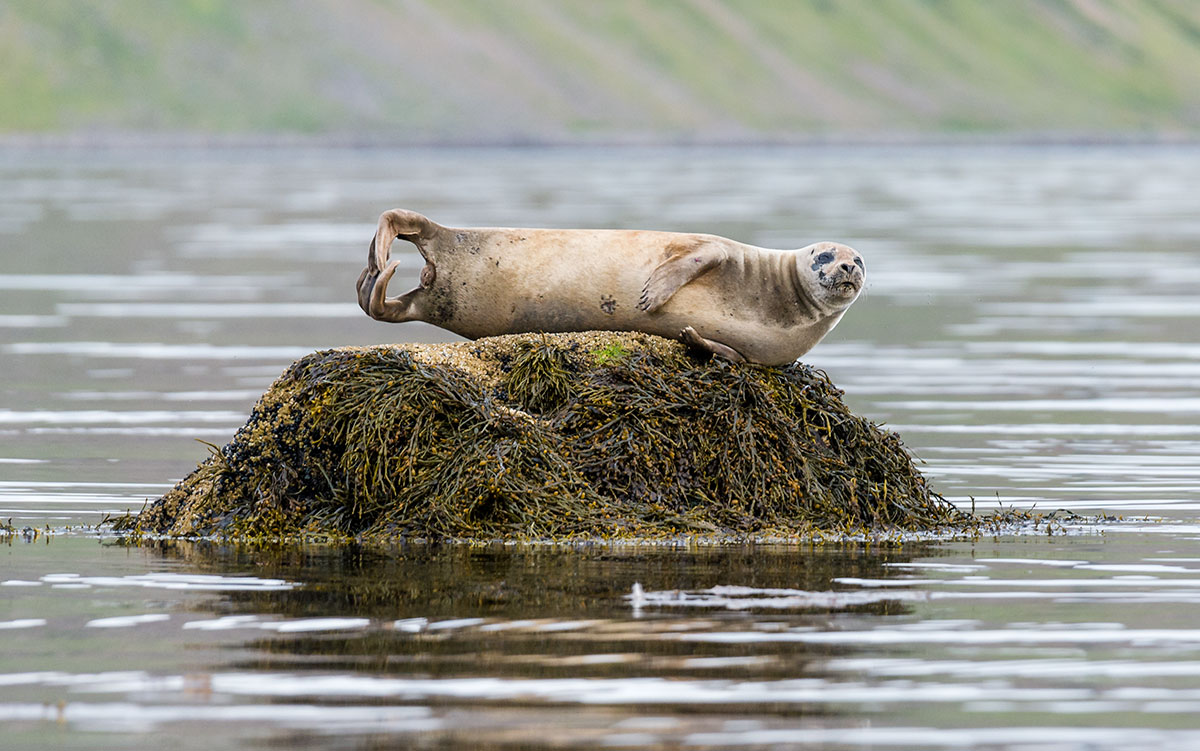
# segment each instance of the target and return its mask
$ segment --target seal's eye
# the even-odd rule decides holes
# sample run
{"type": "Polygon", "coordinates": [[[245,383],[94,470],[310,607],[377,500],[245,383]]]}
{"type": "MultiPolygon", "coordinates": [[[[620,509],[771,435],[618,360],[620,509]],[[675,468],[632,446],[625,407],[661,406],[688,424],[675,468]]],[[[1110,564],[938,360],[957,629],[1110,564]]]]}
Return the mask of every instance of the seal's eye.
{"type": "Polygon", "coordinates": [[[828,251],[826,251],[819,254],[813,261],[817,264],[824,265],[832,262],[835,257],[835,253],[828,251]]]}
{"type": "Polygon", "coordinates": [[[853,260],[856,265],[865,272],[865,268],[864,263],[861,257],[855,256],[853,260]]]}

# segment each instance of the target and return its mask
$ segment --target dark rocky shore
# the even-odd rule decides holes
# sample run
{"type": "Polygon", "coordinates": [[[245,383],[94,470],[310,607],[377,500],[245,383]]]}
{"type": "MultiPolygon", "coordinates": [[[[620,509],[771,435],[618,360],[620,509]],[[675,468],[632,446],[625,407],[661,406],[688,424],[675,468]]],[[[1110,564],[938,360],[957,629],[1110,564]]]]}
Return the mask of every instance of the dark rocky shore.
{"type": "Polygon", "coordinates": [[[719,538],[775,538],[877,531],[920,531],[964,524],[967,517],[931,490],[898,437],[851,413],[826,375],[802,365],[774,368],[697,359],[676,342],[637,333],[590,332],[575,334],[505,336],[451,344],[343,348],[312,353],[293,364],[261,398],[243,428],[171,491],[117,526],[123,530],[175,536],[217,536],[234,538],[513,539],[651,538],[683,535],[719,538]]]}

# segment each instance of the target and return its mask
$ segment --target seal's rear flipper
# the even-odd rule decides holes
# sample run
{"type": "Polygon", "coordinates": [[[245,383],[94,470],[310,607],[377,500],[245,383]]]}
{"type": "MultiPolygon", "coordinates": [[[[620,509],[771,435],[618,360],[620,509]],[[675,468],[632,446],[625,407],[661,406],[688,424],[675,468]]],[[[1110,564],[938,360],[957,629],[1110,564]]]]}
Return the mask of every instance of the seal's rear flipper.
{"type": "Polygon", "coordinates": [[[664,305],[680,288],[710,270],[720,265],[727,258],[725,249],[707,238],[698,237],[682,242],[676,242],[666,246],[669,257],[652,271],[645,284],[637,308],[647,312],[654,312],[664,305]]]}
{"type": "MultiPolygon", "coordinates": [[[[401,322],[420,319],[413,307],[426,286],[419,286],[397,297],[387,297],[387,287],[400,262],[392,261],[381,273],[373,273],[369,267],[361,273],[358,282],[358,296],[360,307],[371,317],[377,320],[389,322],[401,322]]],[[[427,277],[423,270],[422,281],[427,277]]]]}
{"type": "Polygon", "coordinates": [[[376,235],[369,246],[367,266],[360,275],[356,284],[359,305],[368,315],[378,320],[397,322],[416,319],[411,307],[417,293],[431,284],[437,272],[432,262],[427,262],[421,273],[421,286],[398,297],[386,298],[387,285],[399,264],[390,260],[390,251],[393,241],[399,237],[414,243],[422,257],[426,256],[426,244],[435,238],[444,228],[419,213],[402,209],[391,209],[380,216],[376,235]]]}
{"type": "Polygon", "coordinates": [[[680,339],[690,347],[722,357],[735,363],[746,362],[746,358],[734,349],[721,343],[701,337],[693,327],[689,326],[680,331],[680,339]]]}
{"type": "Polygon", "coordinates": [[[388,264],[392,242],[399,236],[413,243],[424,256],[426,242],[436,236],[442,227],[419,213],[403,209],[393,209],[384,212],[380,216],[376,235],[371,244],[368,257],[368,268],[377,273],[382,272],[388,264]]]}

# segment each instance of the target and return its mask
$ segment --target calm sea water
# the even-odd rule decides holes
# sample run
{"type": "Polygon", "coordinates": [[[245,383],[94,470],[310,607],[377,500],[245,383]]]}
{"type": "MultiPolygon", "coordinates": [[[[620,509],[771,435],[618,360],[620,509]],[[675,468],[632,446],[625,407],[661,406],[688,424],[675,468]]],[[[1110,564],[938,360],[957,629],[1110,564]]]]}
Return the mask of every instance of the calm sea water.
{"type": "MultiPolygon", "coordinates": [[[[0,151],[0,517],[27,531],[0,544],[0,737],[5,748],[613,748],[1188,749],[1200,747],[1200,414],[1200,148],[846,148],[777,150],[0,151]],[[712,232],[760,245],[793,248],[826,238],[852,243],[867,259],[868,289],[836,331],[805,359],[828,372],[856,410],[900,432],[945,496],[967,507],[1022,506],[1106,516],[1058,534],[891,546],[697,547],[526,546],[261,549],[186,541],[129,548],[80,528],[155,498],[208,454],[201,441],[226,442],[259,394],[295,357],[328,346],[448,338],[428,325],[374,323],[355,306],[353,288],[380,210],[412,207],[447,225],[632,227],[712,232]]],[[[421,263],[413,253],[395,289],[414,281],[421,263]]]]}

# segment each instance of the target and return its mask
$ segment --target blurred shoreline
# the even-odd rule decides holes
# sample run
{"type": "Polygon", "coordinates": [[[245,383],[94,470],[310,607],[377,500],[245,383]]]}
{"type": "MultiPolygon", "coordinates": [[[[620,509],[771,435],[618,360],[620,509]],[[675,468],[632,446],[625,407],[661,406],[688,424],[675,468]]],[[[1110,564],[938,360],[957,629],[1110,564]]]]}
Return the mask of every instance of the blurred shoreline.
{"type": "Polygon", "coordinates": [[[1200,133],[1030,132],[995,133],[872,133],[802,134],[755,137],[665,137],[661,134],[632,134],[566,138],[398,138],[381,135],[268,133],[217,134],[190,132],[101,132],[0,134],[0,151],[63,149],[121,150],[178,148],[207,149],[429,149],[684,148],[744,148],[945,147],[1085,147],[1200,146],[1200,133]]]}

